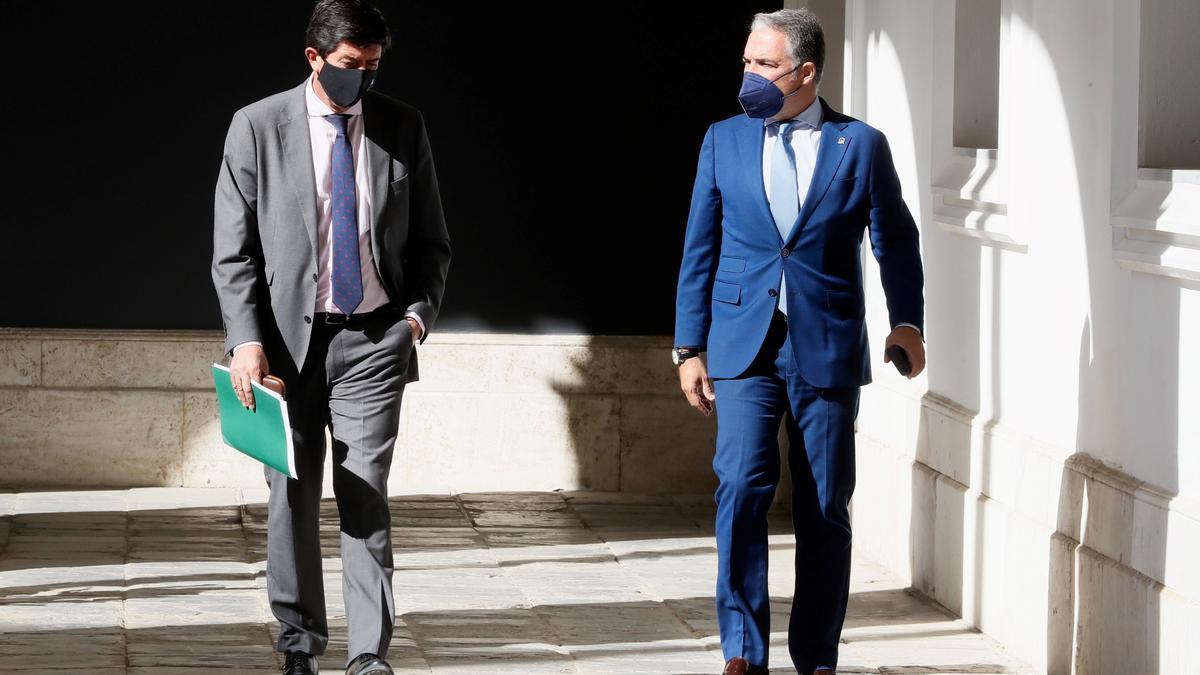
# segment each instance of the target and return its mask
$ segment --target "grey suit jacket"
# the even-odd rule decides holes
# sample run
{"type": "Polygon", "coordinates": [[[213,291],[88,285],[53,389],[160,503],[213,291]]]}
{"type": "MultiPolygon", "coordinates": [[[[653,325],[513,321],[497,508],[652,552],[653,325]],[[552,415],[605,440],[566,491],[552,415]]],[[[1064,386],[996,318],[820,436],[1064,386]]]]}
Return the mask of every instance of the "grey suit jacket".
{"type": "MultiPolygon", "coordinates": [[[[304,90],[306,83],[247,106],[235,113],[229,129],[215,192],[213,278],[223,318],[226,352],[247,341],[263,342],[273,371],[279,358],[290,357],[297,373],[302,369],[311,337],[317,282],[317,214],[314,175],[304,90]]],[[[363,98],[366,157],[372,199],[371,240],[376,269],[393,304],[419,315],[428,330],[432,330],[441,304],[451,253],[432,156],[422,116],[414,107],[372,91],[363,98]]],[[[416,360],[414,353],[407,381],[417,379],[416,360]]]]}

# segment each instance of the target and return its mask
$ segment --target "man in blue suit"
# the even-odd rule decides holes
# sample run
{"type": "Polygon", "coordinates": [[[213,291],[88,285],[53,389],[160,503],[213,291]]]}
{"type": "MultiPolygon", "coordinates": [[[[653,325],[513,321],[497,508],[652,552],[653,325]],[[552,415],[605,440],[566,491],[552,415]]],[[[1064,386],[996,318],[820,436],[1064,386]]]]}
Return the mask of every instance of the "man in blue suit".
{"type": "Polygon", "coordinates": [[[913,378],[923,370],[923,276],[916,226],[903,200],[887,141],[880,131],[831,109],[816,93],[824,58],[824,40],[818,19],[808,10],[784,10],[756,16],[744,52],[744,79],[739,99],[747,113],[711,125],[703,141],[693,193],[677,294],[675,352],[682,388],[692,405],[706,415],[717,412],[718,430],[714,468],[718,478],[716,526],[719,565],[715,598],[727,675],[767,673],[769,621],[767,512],[779,481],[778,428],[786,425],[793,485],[792,513],[796,537],[795,588],[788,631],[790,655],[799,673],[833,675],[849,590],[851,530],[849,504],[854,485],[854,425],[861,386],[871,381],[862,281],[861,248],[865,230],[880,268],[892,329],[885,346],[903,348],[913,378]]]}

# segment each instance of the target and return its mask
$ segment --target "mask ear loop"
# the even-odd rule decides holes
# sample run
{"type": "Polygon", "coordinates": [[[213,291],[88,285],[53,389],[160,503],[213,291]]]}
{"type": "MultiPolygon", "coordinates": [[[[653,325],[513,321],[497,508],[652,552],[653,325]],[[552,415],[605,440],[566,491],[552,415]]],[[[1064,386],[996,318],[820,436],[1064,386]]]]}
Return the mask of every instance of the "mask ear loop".
{"type": "MultiPolygon", "coordinates": [[[[776,78],[770,81],[773,84],[784,77],[785,77],[793,73],[804,64],[799,64],[792,69],[776,78]]],[[[790,93],[782,96],[783,100],[784,99],[788,98],[798,93],[802,87],[798,87],[797,89],[790,93]]]]}
{"type": "Polygon", "coordinates": [[[801,67],[804,64],[800,64],[770,81],[773,83],[791,74],[801,67]]]}

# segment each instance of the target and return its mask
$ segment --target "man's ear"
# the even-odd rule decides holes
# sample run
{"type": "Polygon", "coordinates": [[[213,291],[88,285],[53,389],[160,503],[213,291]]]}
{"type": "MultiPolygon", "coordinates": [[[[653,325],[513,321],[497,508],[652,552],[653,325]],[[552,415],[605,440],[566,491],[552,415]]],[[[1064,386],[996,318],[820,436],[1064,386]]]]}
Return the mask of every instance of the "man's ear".
{"type": "Polygon", "coordinates": [[[311,47],[307,47],[304,52],[307,60],[315,72],[318,66],[323,59],[315,49],[311,47]]]}

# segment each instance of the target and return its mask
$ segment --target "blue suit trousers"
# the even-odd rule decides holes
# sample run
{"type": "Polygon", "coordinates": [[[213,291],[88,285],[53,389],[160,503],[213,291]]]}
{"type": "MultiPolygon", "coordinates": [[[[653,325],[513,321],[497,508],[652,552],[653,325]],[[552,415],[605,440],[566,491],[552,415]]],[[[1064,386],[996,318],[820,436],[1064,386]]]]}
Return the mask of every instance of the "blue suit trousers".
{"type": "Polygon", "coordinates": [[[855,483],[854,430],[860,387],[815,388],[798,374],[785,317],[777,311],[761,350],[749,368],[737,378],[716,380],[717,448],[713,465],[720,482],[716,494],[716,537],[719,557],[716,602],[724,658],[744,657],[753,665],[767,666],[770,629],[770,599],[768,589],[768,536],[767,513],[775,494],[781,472],[778,433],[781,423],[786,424],[793,493],[792,510],[796,541],[795,584],[788,633],[789,650],[795,667],[803,674],[818,666],[837,667],[838,642],[846,612],[850,576],[851,532],[849,505],[855,483]]]}

